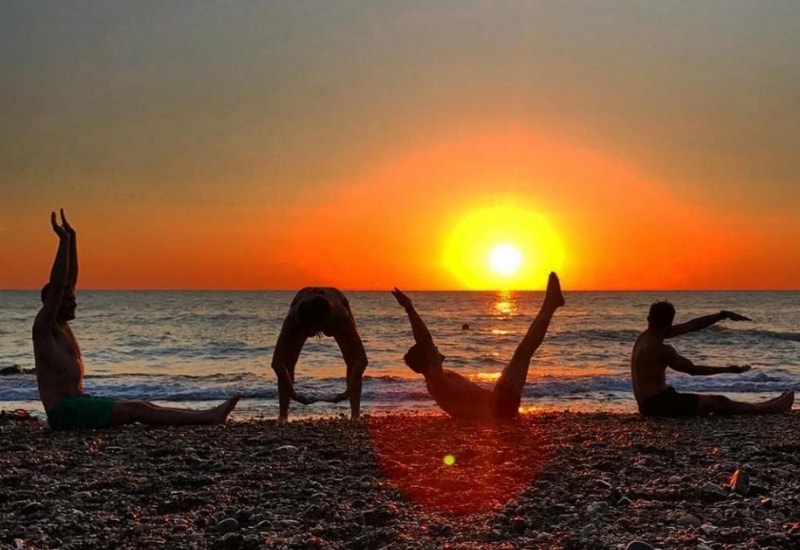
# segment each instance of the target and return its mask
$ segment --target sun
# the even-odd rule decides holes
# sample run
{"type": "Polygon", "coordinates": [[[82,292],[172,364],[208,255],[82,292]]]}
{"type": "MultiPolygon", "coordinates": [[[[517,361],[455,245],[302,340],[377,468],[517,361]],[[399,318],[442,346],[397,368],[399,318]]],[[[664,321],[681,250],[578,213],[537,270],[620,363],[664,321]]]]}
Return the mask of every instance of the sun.
{"type": "Polygon", "coordinates": [[[488,257],[488,263],[491,270],[498,275],[503,276],[507,276],[512,275],[518,271],[522,263],[522,255],[519,249],[516,245],[509,243],[503,243],[495,246],[490,250],[488,257]]]}
{"type": "Polygon", "coordinates": [[[525,204],[525,200],[515,199],[487,205],[481,203],[457,217],[444,243],[442,263],[465,288],[475,290],[524,290],[543,289],[550,271],[558,271],[564,266],[565,250],[558,233],[545,216],[535,209],[525,204]]]}

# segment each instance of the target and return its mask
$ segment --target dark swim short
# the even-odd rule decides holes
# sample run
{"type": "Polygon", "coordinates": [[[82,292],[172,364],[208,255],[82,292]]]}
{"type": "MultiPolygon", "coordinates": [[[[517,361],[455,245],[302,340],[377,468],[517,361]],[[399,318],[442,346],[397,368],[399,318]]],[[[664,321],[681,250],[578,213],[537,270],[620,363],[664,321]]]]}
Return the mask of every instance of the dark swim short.
{"type": "Polygon", "coordinates": [[[699,402],[699,395],[690,393],[679,393],[673,387],[668,387],[659,393],[647,399],[639,405],[639,411],[641,415],[646,416],[676,417],[685,416],[696,416],[701,414],[698,408],[699,402]]]}
{"type": "Polygon", "coordinates": [[[48,422],[52,430],[68,430],[72,429],[105,427],[109,425],[112,410],[117,400],[115,398],[84,396],[62,398],[51,410],[47,411],[48,422]]]}
{"type": "Polygon", "coordinates": [[[519,409],[521,402],[521,395],[513,391],[511,387],[504,383],[498,383],[493,390],[493,399],[492,416],[495,418],[516,418],[519,413],[519,409]]]}

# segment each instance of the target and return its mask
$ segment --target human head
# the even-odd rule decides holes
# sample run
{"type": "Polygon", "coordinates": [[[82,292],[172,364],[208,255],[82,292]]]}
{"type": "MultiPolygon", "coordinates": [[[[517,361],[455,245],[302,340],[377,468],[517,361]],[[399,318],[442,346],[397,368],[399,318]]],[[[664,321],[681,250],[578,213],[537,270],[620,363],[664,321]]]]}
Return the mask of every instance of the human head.
{"type": "Polygon", "coordinates": [[[669,301],[659,301],[651,305],[647,318],[648,322],[648,328],[657,330],[669,328],[672,324],[675,316],[675,308],[669,301]]]}
{"type": "Polygon", "coordinates": [[[333,311],[333,304],[329,299],[323,296],[317,296],[303,301],[298,305],[297,312],[297,317],[300,324],[309,336],[319,334],[330,317],[333,311]]]}
{"type": "MultiPolygon", "coordinates": [[[[65,284],[57,315],[57,320],[60,322],[64,322],[72,320],[75,318],[75,311],[77,306],[75,293],[73,287],[65,284]]],[[[42,303],[46,302],[51,287],[51,283],[47,282],[41,289],[40,296],[42,303]]]]}
{"type": "MultiPolygon", "coordinates": [[[[404,356],[405,363],[415,372],[425,375],[427,374],[430,367],[429,361],[427,355],[422,347],[418,344],[414,344],[409,349],[404,356]]],[[[442,354],[437,352],[440,360],[440,366],[445,358],[442,354]]]]}

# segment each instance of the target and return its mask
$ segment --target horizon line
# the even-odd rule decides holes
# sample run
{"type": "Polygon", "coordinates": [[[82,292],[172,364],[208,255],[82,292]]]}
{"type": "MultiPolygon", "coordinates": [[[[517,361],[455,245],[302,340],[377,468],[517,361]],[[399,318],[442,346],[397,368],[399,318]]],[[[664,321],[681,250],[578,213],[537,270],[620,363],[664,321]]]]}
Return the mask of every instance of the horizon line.
{"type": "MultiPolygon", "coordinates": [[[[77,291],[90,292],[296,292],[311,285],[288,288],[104,288],[78,288],[77,291]]],[[[676,288],[670,288],[654,289],[650,288],[610,289],[585,289],[562,289],[564,293],[583,292],[799,292],[800,288],[688,288],[684,289],[676,288]]],[[[429,289],[404,289],[404,292],[453,292],[476,293],[520,292],[544,292],[545,288],[539,289],[462,289],[433,288],[429,289]]],[[[391,288],[381,289],[366,289],[334,287],[343,292],[358,292],[362,293],[371,292],[390,292],[391,288]]],[[[41,288],[0,288],[0,292],[39,292],[41,288]]]]}

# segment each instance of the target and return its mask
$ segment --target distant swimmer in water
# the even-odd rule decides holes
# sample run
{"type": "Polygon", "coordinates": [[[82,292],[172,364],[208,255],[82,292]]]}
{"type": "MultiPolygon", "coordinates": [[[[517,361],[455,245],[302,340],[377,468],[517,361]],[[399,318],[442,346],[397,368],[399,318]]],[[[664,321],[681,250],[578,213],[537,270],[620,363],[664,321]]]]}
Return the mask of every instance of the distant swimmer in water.
{"type": "Polygon", "coordinates": [[[58,224],[55,212],[51,213],[51,225],[60,241],[48,283],[41,290],[42,307],[35,318],[32,331],[38,391],[52,430],[107,427],[136,422],[156,426],[224,423],[240,398],[238,393],[216,407],[200,410],[164,407],[145,401],[86,395],[83,387],[84,367],[79,346],[69,324],[75,318],[76,302],[75,290],[78,276],[77,242],[76,233],[61,210],[61,225],[58,224]]]}
{"type": "Polygon", "coordinates": [[[308,337],[323,334],[334,338],[340,349],[347,367],[347,384],[346,391],[328,400],[336,403],[349,398],[351,410],[351,419],[356,421],[359,417],[363,374],[368,364],[368,359],[347,299],[342,292],[334,288],[307,287],[300,290],[292,301],[273,352],[272,367],[278,379],[279,399],[279,422],[287,422],[289,405],[292,399],[304,404],[310,404],[317,400],[299,393],[294,389],[295,367],[302,349],[308,337]]]}
{"type": "Polygon", "coordinates": [[[549,277],[545,298],[539,312],[492,390],[482,388],[458,373],[443,368],[444,356],[439,352],[427,327],[414,308],[410,299],[396,287],[392,293],[408,315],[415,341],[404,357],[406,364],[414,371],[424,375],[428,391],[440,408],[453,417],[474,419],[511,418],[518,416],[522,393],[533,354],[543,341],[554,313],[565,304],[558,277],[552,272],[549,277]]]}
{"type": "Polygon", "coordinates": [[[725,415],[779,413],[789,411],[793,403],[795,393],[788,391],[773,399],[755,403],[735,401],[721,395],[680,393],[666,383],[666,367],[695,376],[728,373],[742,373],[750,370],[750,365],[731,365],[724,367],[697,365],[681,355],[670,345],[665,344],[665,339],[704,329],[726,319],[733,321],[750,321],[748,317],[729,311],[725,311],[697,318],[681,324],[673,325],[675,309],[671,303],[662,301],[651,305],[648,316],[648,328],[638,336],[633,348],[631,366],[633,389],[640,413],[644,416],[695,416],[715,413],[725,415]]]}

